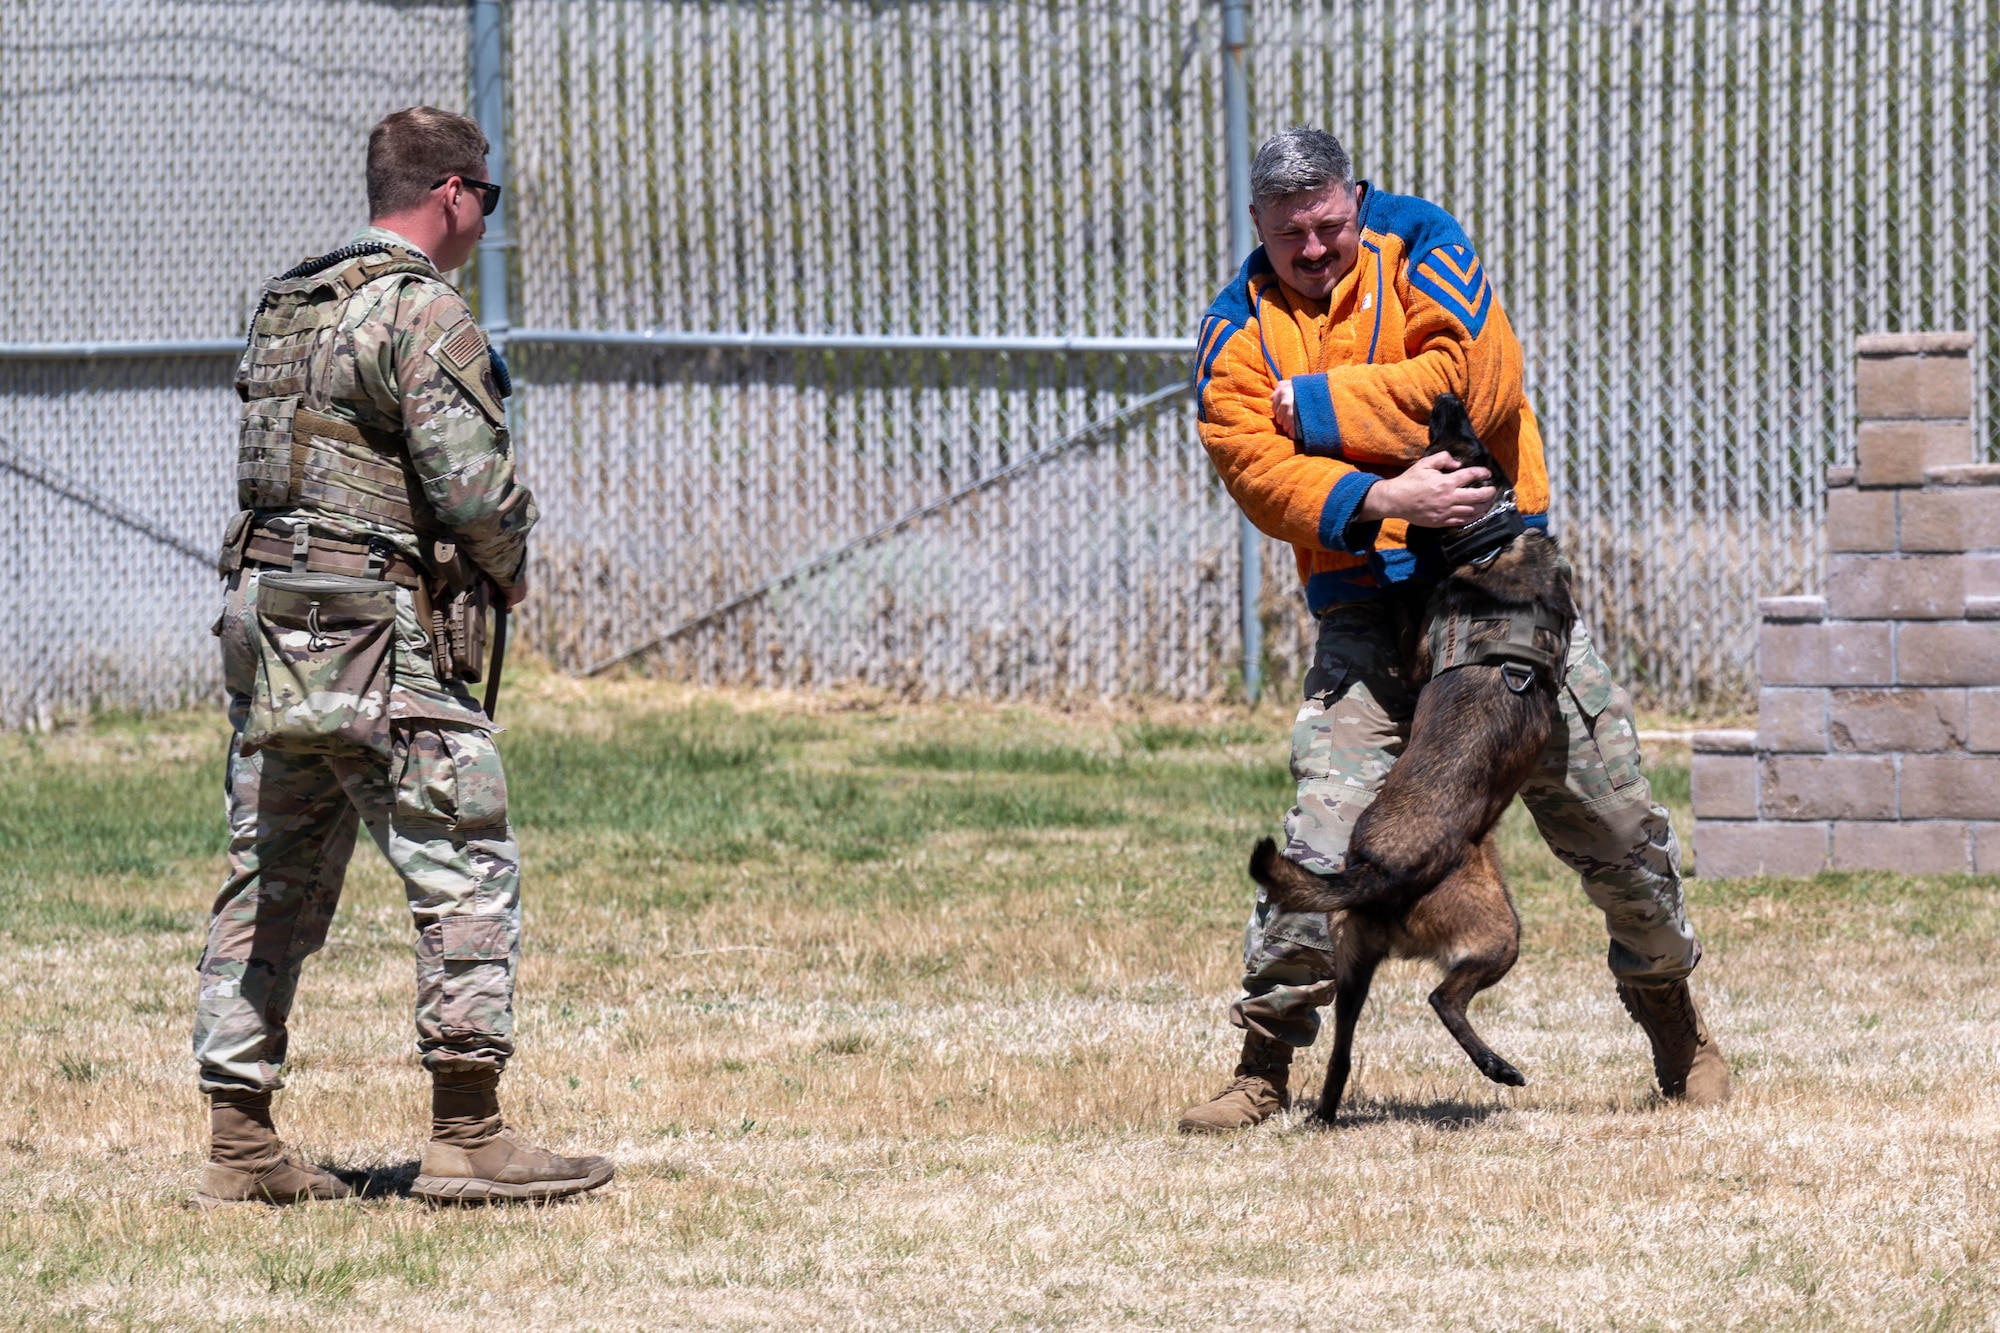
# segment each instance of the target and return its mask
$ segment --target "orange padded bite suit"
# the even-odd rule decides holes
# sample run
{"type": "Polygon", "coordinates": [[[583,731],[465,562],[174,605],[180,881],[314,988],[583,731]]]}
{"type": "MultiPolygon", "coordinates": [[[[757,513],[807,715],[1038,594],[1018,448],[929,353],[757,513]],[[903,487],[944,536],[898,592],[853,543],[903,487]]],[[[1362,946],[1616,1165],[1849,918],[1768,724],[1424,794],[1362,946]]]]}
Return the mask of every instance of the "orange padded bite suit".
{"type": "Polygon", "coordinates": [[[1477,255],[1456,221],[1432,203],[1373,189],[1361,181],[1358,260],[1325,301],[1311,301],[1282,285],[1260,246],[1210,308],[1200,328],[1196,365],[1200,437],[1231,496],[1259,529],[1294,546],[1309,605],[1316,615],[1341,602],[1366,600],[1419,572],[1401,519],[1359,524],[1353,518],[1374,481],[1398,473],[1428,450],[1430,408],[1440,393],[1456,393],[1468,407],[1475,430],[1513,483],[1517,506],[1530,526],[1547,527],[1548,485],[1539,429],[1522,391],[1522,352],[1477,255]],[[1269,397],[1283,379],[1294,382],[1297,440],[1276,430],[1269,397]]]}

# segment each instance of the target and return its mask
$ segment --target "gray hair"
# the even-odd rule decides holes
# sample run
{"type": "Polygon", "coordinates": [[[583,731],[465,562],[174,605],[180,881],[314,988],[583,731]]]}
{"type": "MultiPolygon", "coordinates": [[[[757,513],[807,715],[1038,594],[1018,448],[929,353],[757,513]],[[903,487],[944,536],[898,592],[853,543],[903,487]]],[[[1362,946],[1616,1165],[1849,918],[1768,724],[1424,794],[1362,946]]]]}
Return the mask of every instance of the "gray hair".
{"type": "Polygon", "coordinates": [[[1337,184],[1353,190],[1354,180],[1350,156],[1336,138],[1320,129],[1296,125],[1279,131],[1262,143],[1249,170],[1253,203],[1259,204],[1304,192],[1316,192],[1337,184]]]}

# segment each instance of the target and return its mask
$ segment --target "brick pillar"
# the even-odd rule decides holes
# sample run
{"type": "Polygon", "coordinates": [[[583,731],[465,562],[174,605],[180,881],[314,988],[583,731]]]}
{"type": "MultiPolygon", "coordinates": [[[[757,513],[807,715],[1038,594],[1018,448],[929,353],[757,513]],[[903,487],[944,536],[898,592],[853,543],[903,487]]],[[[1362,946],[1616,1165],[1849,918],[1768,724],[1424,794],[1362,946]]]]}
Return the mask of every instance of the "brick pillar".
{"type": "Polygon", "coordinates": [[[1858,463],[1828,469],[1826,596],[1761,599],[1757,666],[1761,682],[1757,730],[1697,733],[1693,758],[1696,870],[1703,875],[1810,874],[1823,870],[2000,871],[2000,467],[1975,463],[1971,431],[1971,336],[1959,333],[1868,335],[1857,340],[1858,463]]]}

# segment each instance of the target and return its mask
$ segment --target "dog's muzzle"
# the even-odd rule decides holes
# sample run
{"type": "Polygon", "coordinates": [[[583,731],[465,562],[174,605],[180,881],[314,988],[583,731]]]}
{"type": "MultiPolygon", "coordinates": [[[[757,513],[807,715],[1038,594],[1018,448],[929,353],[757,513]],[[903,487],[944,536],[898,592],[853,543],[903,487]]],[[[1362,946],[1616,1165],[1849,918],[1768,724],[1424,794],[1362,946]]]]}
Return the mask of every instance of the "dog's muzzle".
{"type": "Polygon", "coordinates": [[[1513,491],[1509,488],[1484,516],[1462,527],[1444,532],[1440,538],[1439,546],[1447,564],[1454,568],[1464,564],[1485,565],[1528,528],[1518,508],[1513,491]]]}

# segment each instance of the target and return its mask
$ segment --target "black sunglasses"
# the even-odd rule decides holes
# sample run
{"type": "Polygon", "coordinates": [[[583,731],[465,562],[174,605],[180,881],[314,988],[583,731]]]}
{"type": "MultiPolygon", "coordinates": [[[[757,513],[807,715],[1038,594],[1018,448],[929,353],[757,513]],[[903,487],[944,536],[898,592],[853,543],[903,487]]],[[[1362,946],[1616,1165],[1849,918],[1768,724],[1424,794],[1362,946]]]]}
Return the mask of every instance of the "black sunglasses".
{"type": "MultiPolygon", "coordinates": [[[[496,210],[503,188],[497,184],[473,179],[462,175],[458,177],[464,187],[480,192],[482,215],[489,216],[496,210]]],[[[447,177],[436,182],[430,188],[434,190],[448,183],[453,177],[447,177]]]]}

